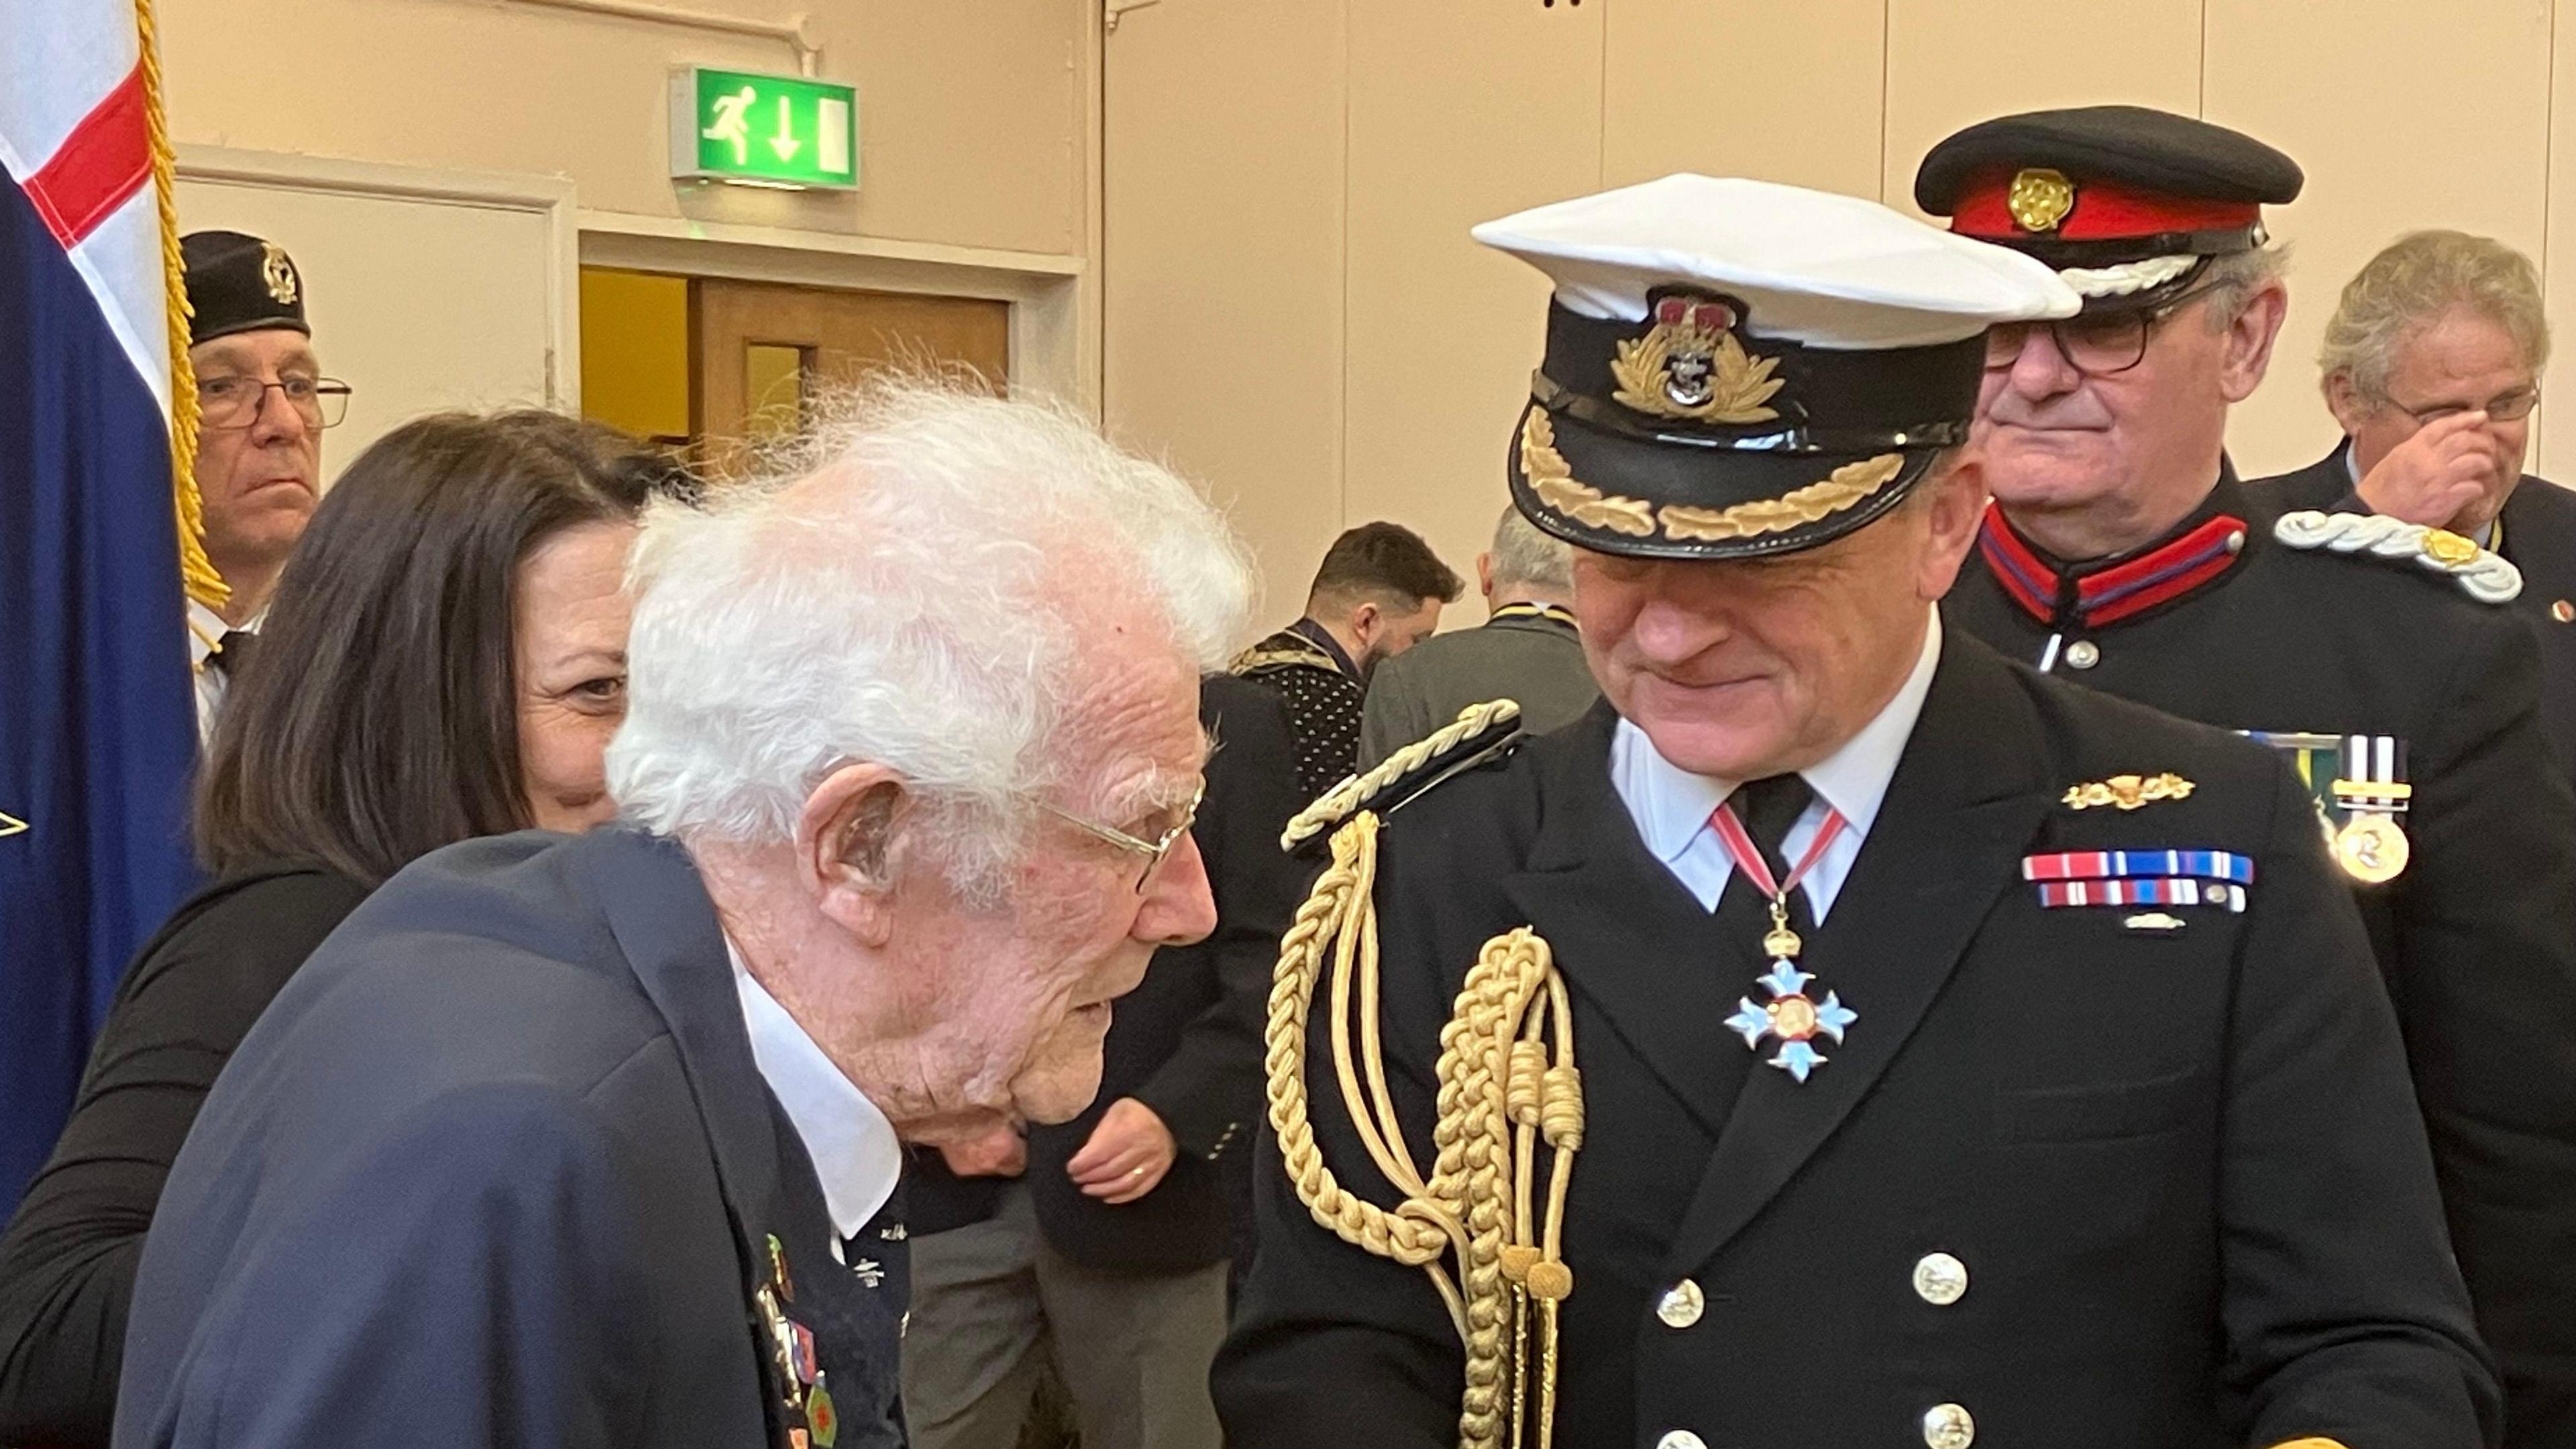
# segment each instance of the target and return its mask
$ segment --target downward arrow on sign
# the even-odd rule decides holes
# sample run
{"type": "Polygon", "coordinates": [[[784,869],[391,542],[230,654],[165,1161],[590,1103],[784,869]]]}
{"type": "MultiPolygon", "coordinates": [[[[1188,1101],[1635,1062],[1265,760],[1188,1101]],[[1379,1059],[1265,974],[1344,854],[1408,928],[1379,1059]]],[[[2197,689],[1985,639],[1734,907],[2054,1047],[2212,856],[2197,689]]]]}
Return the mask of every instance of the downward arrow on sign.
{"type": "Polygon", "coordinates": [[[778,132],[768,142],[782,161],[792,160],[802,143],[793,135],[791,104],[791,97],[781,96],[778,100],[778,132]]]}

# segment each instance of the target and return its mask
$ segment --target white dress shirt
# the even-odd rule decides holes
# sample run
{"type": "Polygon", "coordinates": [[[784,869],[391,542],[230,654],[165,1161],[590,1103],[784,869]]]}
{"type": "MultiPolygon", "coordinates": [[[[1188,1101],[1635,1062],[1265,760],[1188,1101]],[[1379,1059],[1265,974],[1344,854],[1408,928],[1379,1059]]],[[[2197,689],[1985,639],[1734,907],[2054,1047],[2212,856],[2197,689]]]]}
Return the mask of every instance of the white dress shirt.
{"type": "Polygon", "coordinates": [[[727,947],[756,1065],[803,1143],[815,1169],[836,1231],[845,1239],[855,1236],[891,1197],[902,1169],[902,1149],[890,1121],[839,1069],[786,1010],[747,970],[741,955],[728,936],[727,947]]]}
{"type": "MultiPolygon", "coordinates": [[[[1940,653],[1942,624],[1935,608],[1914,670],[1876,717],[1831,756],[1800,773],[1817,796],[1785,835],[1782,853],[1794,867],[1814,841],[1830,808],[1839,811],[1847,824],[1797,888],[1805,892],[1815,921],[1822,924],[1860,852],[1927,696],[1940,653]]],[[[1709,821],[1739,782],[1685,772],[1662,757],[1641,729],[1624,719],[1616,727],[1609,758],[1610,779],[1649,849],[1708,910],[1715,911],[1735,866],[1709,821]]]]}
{"type": "Polygon", "coordinates": [[[218,648],[223,634],[232,627],[204,603],[191,599],[187,603],[187,621],[192,672],[195,689],[196,711],[201,748],[210,741],[213,725],[228,681],[223,672],[210,666],[209,661],[218,648]]]}

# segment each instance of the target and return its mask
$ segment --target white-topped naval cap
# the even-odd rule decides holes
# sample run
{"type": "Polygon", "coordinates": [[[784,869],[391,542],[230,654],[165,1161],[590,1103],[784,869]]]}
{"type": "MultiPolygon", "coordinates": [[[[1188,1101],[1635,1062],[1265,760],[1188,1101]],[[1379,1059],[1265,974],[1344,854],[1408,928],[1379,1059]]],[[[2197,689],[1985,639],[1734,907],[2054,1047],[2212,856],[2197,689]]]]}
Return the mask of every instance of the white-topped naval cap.
{"type": "Polygon", "coordinates": [[[2029,256],[1931,227],[1872,201],[1758,180],[1681,174],[1524,211],[1473,228],[1474,239],[1523,259],[1551,277],[1559,303],[1582,316],[1636,320],[1646,317],[1651,288],[1692,284],[1724,293],[1744,303],[1746,333],[1833,349],[1875,350],[1956,342],[2000,323],[2072,316],[2083,299],[2048,267],[2029,256]]]}

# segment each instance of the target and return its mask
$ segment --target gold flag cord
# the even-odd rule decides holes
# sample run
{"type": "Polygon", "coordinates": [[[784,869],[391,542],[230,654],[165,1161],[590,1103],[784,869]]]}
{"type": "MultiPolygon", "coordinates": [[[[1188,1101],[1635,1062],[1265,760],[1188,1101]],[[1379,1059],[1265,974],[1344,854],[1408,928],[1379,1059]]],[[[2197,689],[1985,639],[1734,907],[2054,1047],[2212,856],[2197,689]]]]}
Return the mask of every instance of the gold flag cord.
{"type": "MultiPolygon", "coordinates": [[[[1332,859],[1283,941],[1265,1031],[1268,1113],[1292,1187],[1315,1221],[1358,1248],[1426,1270],[1460,1335],[1466,1359],[1458,1438],[1463,1449],[1552,1443],[1559,1307],[1574,1283],[1562,1256],[1562,1220],[1584,1123],[1568,993],[1546,942],[1525,926],[1490,939],[1479,953],[1440,1037],[1432,1172],[1425,1179],[1402,1131],[1387,1082],[1380,1031],[1378,929],[1373,903],[1379,816],[1363,808],[1332,835],[1332,859]],[[1305,1092],[1309,1022],[1315,992],[1328,968],[1331,1052],[1346,1115],[1375,1166],[1405,1198],[1391,1211],[1348,1192],[1321,1159],[1305,1092]],[[1542,1199],[1535,1164],[1543,1142],[1551,1159],[1542,1199]]],[[[1404,776],[1485,726],[1472,709],[1455,725],[1392,758],[1348,794],[1404,776]]]]}
{"type": "Polygon", "coordinates": [[[188,356],[190,308],[187,300],[175,195],[175,153],[168,134],[154,0],[135,0],[152,172],[162,247],[172,410],[170,427],[173,486],[182,580],[188,597],[213,609],[227,601],[230,591],[204,551],[203,502],[194,478],[200,416],[198,395],[188,356]]]}

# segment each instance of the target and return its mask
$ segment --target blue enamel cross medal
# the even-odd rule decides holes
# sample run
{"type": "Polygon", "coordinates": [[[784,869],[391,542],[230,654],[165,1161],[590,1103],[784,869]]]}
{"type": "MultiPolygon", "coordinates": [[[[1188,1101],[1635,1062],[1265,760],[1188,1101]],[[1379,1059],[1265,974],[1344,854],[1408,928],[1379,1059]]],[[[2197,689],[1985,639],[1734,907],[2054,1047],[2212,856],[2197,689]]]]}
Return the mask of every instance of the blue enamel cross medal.
{"type": "Polygon", "coordinates": [[[1757,1005],[1749,997],[1739,998],[1739,1010],[1724,1023],[1743,1037],[1748,1047],[1758,1051],[1767,1036],[1781,1043],[1767,1064],[1782,1070],[1802,1085],[1827,1058],[1812,1044],[1820,1035],[1840,1044],[1857,1017],[1830,989],[1818,1003],[1805,990],[1815,978],[1794,965],[1803,945],[1788,916],[1787,893],[1809,873],[1844,824],[1839,812],[1829,812],[1816,838],[1786,882],[1778,882],[1730,806],[1721,806],[1712,822],[1739,871],[1768,898],[1772,925],[1763,938],[1762,951],[1772,959],[1772,969],[1755,981],[1772,995],[1767,1004],[1757,1005]]]}

